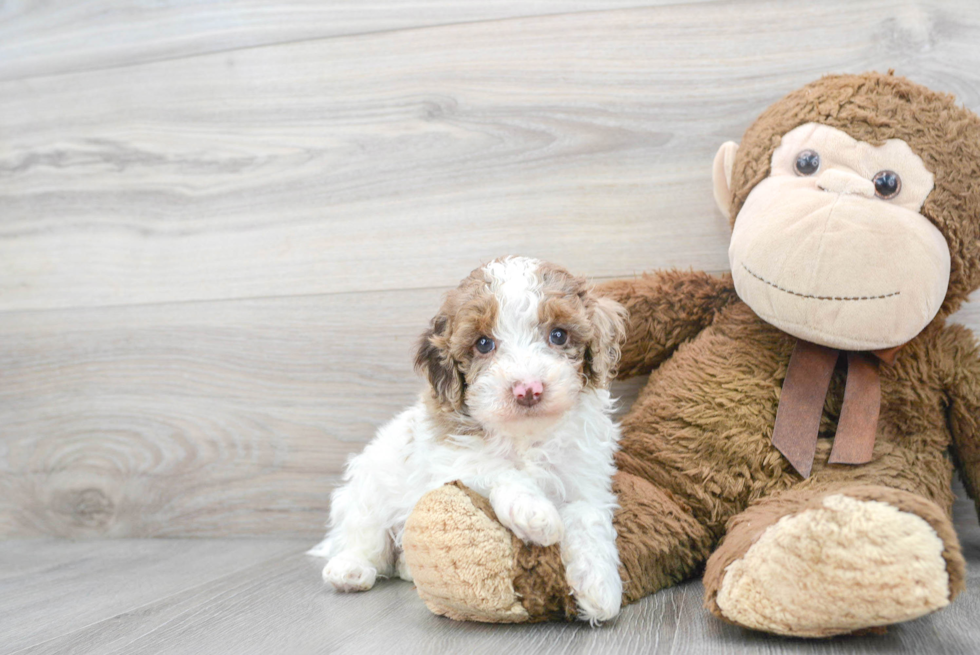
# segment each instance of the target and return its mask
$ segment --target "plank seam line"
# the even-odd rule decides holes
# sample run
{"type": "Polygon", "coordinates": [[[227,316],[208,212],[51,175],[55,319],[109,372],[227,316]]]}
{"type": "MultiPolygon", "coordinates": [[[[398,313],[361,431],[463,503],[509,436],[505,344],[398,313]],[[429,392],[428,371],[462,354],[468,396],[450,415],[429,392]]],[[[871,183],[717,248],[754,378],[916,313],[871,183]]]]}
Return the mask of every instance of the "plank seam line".
{"type": "MultiPolygon", "coordinates": [[[[522,15],[503,18],[493,18],[403,27],[311,37],[291,40],[253,44],[168,57],[149,58],[135,62],[75,69],[51,73],[34,74],[6,77],[0,71],[0,84],[91,73],[122,69],[224,54],[270,47],[278,47],[312,42],[381,35],[412,31],[518,20],[580,15],[665,8],[688,4],[679,0],[671,3],[651,5],[634,5],[609,9],[601,9],[522,15]]],[[[718,4],[722,0],[708,0],[694,4],[705,5],[718,4]]]]}
{"type": "MultiPolygon", "coordinates": [[[[281,300],[321,297],[325,298],[351,295],[435,291],[444,292],[456,287],[450,285],[444,286],[404,287],[397,288],[341,291],[331,292],[245,296],[218,298],[208,298],[125,303],[116,303],[92,305],[74,305],[39,308],[22,308],[0,309],[0,316],[18,314],[36,314],[63,311],[87,311],[145,307],[163,307],[176,305],[281,300]]],[[[588,277],[590,281],[599,282],[617,279],[627,279],[640,276],[644,271],[620,275],[605,275],[588,277]]],[[[720,275],[729,271],[707,271],[710,275],[720,275]]],[[[648,269],[652,271],[665,269],[648,269]]]]}

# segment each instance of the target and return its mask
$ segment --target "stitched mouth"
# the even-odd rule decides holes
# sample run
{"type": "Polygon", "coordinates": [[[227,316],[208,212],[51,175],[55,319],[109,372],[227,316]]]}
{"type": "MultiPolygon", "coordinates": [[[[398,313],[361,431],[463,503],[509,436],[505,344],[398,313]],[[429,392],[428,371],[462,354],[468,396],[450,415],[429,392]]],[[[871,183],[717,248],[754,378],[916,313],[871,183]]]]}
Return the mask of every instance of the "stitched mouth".
{"type": "Polygon", "coordinates": [[[846,301],[872,300],[889,298],[900,295],[900,291],[898,291],[887,294],[871,296],[819,296],[811,294],[805,294],[782,287],[766,279],[752,271],[743,263],[742,268],[751,275],[769,286],[785,293],[804,298],[819,300],[846,301]]]}

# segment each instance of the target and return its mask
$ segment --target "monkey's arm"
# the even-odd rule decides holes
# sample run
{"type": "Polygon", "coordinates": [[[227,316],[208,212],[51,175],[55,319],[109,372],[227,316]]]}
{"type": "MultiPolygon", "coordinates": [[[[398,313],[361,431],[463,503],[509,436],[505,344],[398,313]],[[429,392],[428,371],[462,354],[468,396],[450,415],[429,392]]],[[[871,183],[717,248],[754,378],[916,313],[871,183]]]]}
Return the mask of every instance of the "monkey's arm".
{"type": "Polygon", "coordinates": [[[718,311],[737,298],[730,273],[719,277],[698,271],[665,270],[645,274],[632,280],[614,280],[597,285],[598,292],[623,304],[630,313],[626,340],[623,345],[618,378],[625,378],[648,373],[673,353],[680,344],[692,338],[709,325],[718,311]]]}
{"type": "Polygon", "coordinates": [[[943,332],[946,387],[948,401],[947,418],[952,436],[954,458],[968,493],[980,509],[980,353],[971,331],[959,325],[950,325],[943,332]]]}

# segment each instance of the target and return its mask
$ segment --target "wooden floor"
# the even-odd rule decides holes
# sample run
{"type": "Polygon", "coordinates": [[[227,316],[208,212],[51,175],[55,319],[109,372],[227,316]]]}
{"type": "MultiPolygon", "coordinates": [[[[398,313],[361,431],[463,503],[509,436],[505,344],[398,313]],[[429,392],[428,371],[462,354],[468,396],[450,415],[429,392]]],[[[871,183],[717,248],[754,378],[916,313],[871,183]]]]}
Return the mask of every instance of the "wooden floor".
{"type": "Polygon", "coordinates": [[[703,587],[695,580],[664,591],[625,609],[616,620],[595,630],[581,624],[493,625],[454,622],[429,613],[409,582],[386,581],[367,593],[343,595],[324,588],[319,571],[323,562],[302,554],[310,542],[294,540],[161,539],[70,542],[51,540],[15,540],[0,546],[0,654],[58,655],[100,653],[124,655],[168,653],[214,655],[346,653],[377,655],[511,653],[534,655],[617,654],[735,655],[745,653],[797,653],[838,655],[846,653],[906,653],[920,655],[975,655],[980,647],[980,533],[972,503],[962,498],[962,488],[953,513],[968,562],[967,592],[937,614],[891,628],[886,635],[816,641],[791,640],[745,631],[716,620],[701,608],[703,587]]]}

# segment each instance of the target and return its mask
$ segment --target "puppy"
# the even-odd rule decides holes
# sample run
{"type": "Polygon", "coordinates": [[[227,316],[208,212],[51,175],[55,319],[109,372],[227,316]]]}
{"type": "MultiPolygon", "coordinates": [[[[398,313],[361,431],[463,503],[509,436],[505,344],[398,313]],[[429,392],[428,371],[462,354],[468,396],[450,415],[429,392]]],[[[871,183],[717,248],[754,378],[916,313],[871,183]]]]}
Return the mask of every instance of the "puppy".
{"type": "Polygon", "coordinates": [[[418,402],[380,429],[375,439],[348,463],[343,485],[333,493],[327,539],[309,552],[329,558],[322,576],[339,591],[368,590],[379,576],[412,577],[401,556],[401,538],[408,515],[423,494],[455,479],[488,498],[501,523],[525,542],[547,546],[559,542],[569,584],[580,610],[580,618],[594,623],[614,617],[620,609],[622,589],[612,512],[618,507],[611,486],[619,429],[610,417],[612,402],[607,387],[614,375],[625,330],[625,310],[614,301],[596,296],[585,282],[557,266],[518,256],[496,260],[472,272],[447,298],[419,344],[415,365],[428,378],[429,388],[418,402]]]}

